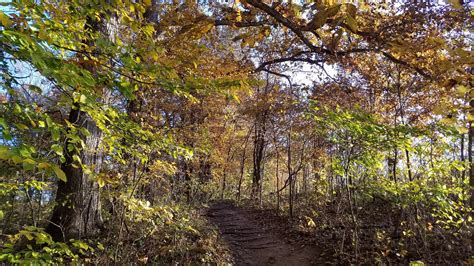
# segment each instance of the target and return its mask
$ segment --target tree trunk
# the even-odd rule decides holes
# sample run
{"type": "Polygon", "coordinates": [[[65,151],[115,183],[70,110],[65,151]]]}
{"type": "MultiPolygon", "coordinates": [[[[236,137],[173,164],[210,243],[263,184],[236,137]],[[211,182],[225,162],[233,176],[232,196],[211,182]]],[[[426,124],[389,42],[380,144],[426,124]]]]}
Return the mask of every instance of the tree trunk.
{"type": "Polygon", "coordinates": [[[277,212],[279,212],[280,208],[280,199],[279,182],[279,155],[278,150],[276,156],[277,156],[276,161],[276,184],[277,202],[277,212]]]}
{"type": "Polygon", "coordinates": [[[294,194],[294,183],[293,176],[291,173],[289,176],[289,216],[292,217],[293,217],[293,212],[294,214],[293,208],[294,208],[293,204],[294,194]]]}
{"type": "MultiPolygon", "coordinates": [[[[474,166],[472,150],[473,146],[474,131],[474,127],[472,127],[472,122],[469,123],[468,140],[468,145],[467,149],[468,149],[469,170],[469,175],[470,195],[470,207],[474,209],[474,166]]],[[[470,109],[474,108],[474,100],[470,100],[470,109]]]]}
{"type": "Polygon", "coordinates": [[[253,168],[252,191],[252,198],[258,197],[260,189],[262,176],[262,165],[264,153],[265,139],[265,134],[266,130],[265,125],[266,116],[265,112],[261,114],[257,114],[255,125],[254,145],[253,158],[253,168]]]}
{"type": "Polygon", "coordinates": [[[397,177],[396,173],[398,160],[398,150],[396,147],[394,150],[394,155],[392,169],[392,174],[393,180],[396,184],[397,182],[397,177]]]}
{"type": "Polygon", "coordinates": [[[243,146],[243,150],[241,159],[240,170],[240,175],[237,190],[237,200],[240,201],[241,197],[241,190],[244,174],[246,157],[246,153],[248,141],[252,130],[250,130],[249,133],[248,133],[243,146]]]}
{"type": "MultiPolygon", "coordinates": [[[[102,137],[102,133],[90,116],[86,112],[82,111],[79,103],[74,103],[69,114],[68,121],[72,124],[79,128],[84,128],[89,132],[88,136],[80,135],[85,145],[79,152],[75,149],[71,150],[67,146],[75,146],[74,141],[70,138],[67,139],[63,150],[65,157],[65,162],[61,164],[61,170],[65,173],[67,180],[66,182],[59,180],[56,198],[56,202],[50,222],[46,230],[57,241],[65,241],[71,238],[79,239],[85,237],[93,236],[99,232],[103,222],[101,214],[101,208],[99,187],[97,183],[92,180],[90,175],[86,174],[81,166],[73,165],[75,156],[79,157],[83,165],[91,167],[95,175],[100,172],[102,164],[102,151],[100,145],[102,137]]],[[[93,32],[100,32],[102,27],[98,19],[94,17],[87,17],[85,26],[85,30],[89,30],[93,32]]],[[[93,75],[95,75],[97,70],[92,64],[83,67],[93,75]]],[[[89,40],[84,40],[84,44],[93,47],[94,43],[89,40]]],[[[95,53],[101,53],[96,48],[95,53]]],[[[104,98],[108,98],[106,94],[103,94],[104,98]]]]}
{"type": "Polygon", "coordinates": [[[99,188],[97,184],[91,180],[90,176],[84,173],[83,168],[73,166],[73,156],[76,155],[80,157],[83,165],[94,166],[94,171],[96,174],[100,172],[102,161],[102,153],[99,146],[101,141],[101,133],[92,120],[86,113],[80,110],[80,106],[76,104],[70,113],[68,121],[77,125],[81,125],[89,131],[90,135],[85,138],[85,149],[80,152],[72,151],[68,151],[67,146],[72,143],[70,139],[67,140],[64,150],[66,161],[60,166],[67,178],[67,182],[59,180],[56,199],[56,203],[50,223],[47,228],[47,232],[51,234],[55,240],[65,241],[70,238],[74,238],[78,239],[94,235],[98,232],[102,224],[101,210],[99,188]]]}
{"type": "Polygon", "coordinates": [[[222,201],[224,198],[226,187],[226,175],[227,173],[224,169],[222,184],[221,196],[220,197],[222,201]]]}
{"type": "Polygon", "coordinates": [[[287,168],[288,172],[289,188],[289,216],[292,217],[293,215],[293,191],[294,193],[293,186],[294,186],[293,181],[293,176],[291,164],[292,164],[291,151],[291,124],[290,127],[288,134],[287,147],[287,168]]]}
{"type": "Polygon", "coordinates": [[[240,170],[240,174],[238,186],[237,191],[237,200],[240,201],[241,197],[241,190],[243,179],[244,172],[245,168],[246,152],[246,146],[245,144],[243,151],[243,153],[241,159],[240,170]]]}
{"type": "MultiPolygon", "coordinates": [[[[463,164],[465,161],[465,153],[464,155],[465,146],[464,148],[465,142],[465,134],[461,134],[461,138],[460,143],[461,144],[460,149],[460,159],[463,164]]],[[[460,176],[461,178],[461,179],[460,183],[461,185],[465,178],[465,173],[466,173],[465,169],[463,169],[460,176]]]]}

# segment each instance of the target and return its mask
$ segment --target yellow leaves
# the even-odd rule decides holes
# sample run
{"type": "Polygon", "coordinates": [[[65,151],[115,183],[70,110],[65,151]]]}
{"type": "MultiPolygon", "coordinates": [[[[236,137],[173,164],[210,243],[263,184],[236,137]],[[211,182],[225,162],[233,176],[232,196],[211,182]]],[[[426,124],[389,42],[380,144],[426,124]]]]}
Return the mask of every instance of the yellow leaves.
{"type": "Polygon", "coordinates": [[[41,162],[37,165],[38,169],[49,169],[51,166],[51,164],[45,162],[41,162]]]}
{"type": "Polygon", "coordinates": [[[144,6],[148,7],[152,5],[152,0],[143,0],[143,2],[144,6]]]}
{"type": "Polygon", "coordinates": [[[352,31],[353,33],[357,32],[358,28],[358,24],[356,20],[351,16],[347,16],[346,18],[346,22],[351,32],[352,31]]]}
{"type": "Polygon", "coordinates": [[[87,97],[83,94],[78,93],[80,92],[73,92],[73,101],[76,102],[83,104],[85,104],[87,100],[87,97]]]}
{"type": "Polygon", "coordinates": [[[146,25],[142,27],[141,28],[141,29],[146,36],[150,38],[153,37],[153,33],[155,32],[155,29],[153,25],[146,25]]]}
{"type": "Polygon", "coordinates": [[[10,159],[9,158],[11,157],[11,153],[9,149],[7,148],[9,147],[4,146],[0,146],[0,160],[10,159]]]}
{"type": "Polygon", "coordinates": [[[65,182],[67,182],[67,178],[65,173],[61,170],[59,166],[55,165],[52,168],[53,171],[59,179],[65,182]]]}
{"type": "Polygon", "coordinates": [[[173,174],[175,173],[177,169],[174,163],[171,163],[159,160],[156,160],[150,167],[151,170],[160,174],[173,174]]]}
{"type": "Polygon", "coordinates": [[[240,2],[240,0],[235,0],[233,5],[233,9],[237,10],[236,11],[236,15],[235,19],[237,22],[241,22],[242,21],[242,17],[241,12],[238,6],[240,2]]]}
{"type": "Polygon", "coordinates": [[[305,217],[307,221],[307,226],[311,228],[315,228],[316,226],[316,225],[313,219],[309,217],[305,217]]]}
{"type": "Polygon", "coordinates": [[[425,265],[423,261],[410,261],[409,266],[423,266],[425,265]]]}
{"type": "Polygon", "coordinates": [[[237,10],[236,19],[234,19],[238,22],[241,22],[242,20],[242,18],[240,10],[237,10]]]}
{"type": "Polygon", "coordinates": [[[444,115],[448,113],[452,110],[452,107],[451,103],[448,102],[447,99],[441,99],[438,104],[433,109],[433,114],[438,115],[444,115]]]}
{"type": "Polygon", "coordinates": [[[460,135],[461,134],[467,134],[469,130],[464,126],[456,126],[456,128],[460,135]]]}
{"type": "Polygon", "coordinates": [[[462,85],[458,85],[460,86],[457,86],[456,90],[459,96],[463,97],[466,93],[470,91],[470,89],[462,85]]]}
{"type": "Polygon", "coordinates": [[[356,18],[357,7],[354,4],[348,3],[344,6],[346,7],[346,11],[350,17],[351,16],[352,18],[356,18]]]}
{"type": "Polygon", "coordinates": [[[261,41],[266,37],[267,37],[271,34],[271,30],[270,27],[263,27],[259,32],[257,36],[255,37],[256,41],[256,42],[260,42],[261,41]]]}
{"type": "Polygon", "coordinates": [[[120,179],[121,175],[116,175],[116,176],[104,173],[101,173],[95,176],[95,180],[100,188],[104,187],[106,185],[116,186],[117,185],[120,183],[120,179]]]}
{"type": "Polygon", "coordinates": [[[101,188],[105,186],[105,180],[101,178],[98,178],[97,181],[99,188],[101,188]]]}
{"type": "Polygon", "coordinates": [[[0,11],[0,21],[1,25],[5,27],[9,27],[12,23],[12,22],[9,16],[7,15],[2,11],[0,11]]]}
{"type": "Polygon", "coordinates": [[[253,47],[254,47],[256,43],[260,42],[270,35],[271,31],[270,27],[262,27],[258,33],[256,34],[249,32],[241,34],[232,39],[234,40],[232,41],[237,41],[242,40],[241,45],[242,48],[246,46],[253,47]]]}
{"type": "Polygon", "coordinates": [[[320,28],[326,23],[327,19],[334,16],[339,12],[341,5],[339,4],[340,5],[335,5],[321,11],[317,12],[313,18],[303,29],[308,31],[315,30],[320,28]]]}
{"type": "Polygon", "coordinates": [[[456,124],[456,120],[452,118],[445,117],[441,119],[440,122],[440,123],[444,124],[448,126],[452,126],[456,124]]]}
{"type": "Polygon", "coordinates": [[[196,23],[190,24],[185,25],[179,30],[178,35],[182,35],[186,34],[189,38],[194,40],[199,39],[201,38],[211,30],[213,29],[214,25],[213,21],[206,19],[204,19],[196,23]]]}
{"type": "Polygon", "coordinates": [[[473,115],[469,113],[467,113],[466,116],[466,120],[470,122],[474,121],[474,115],[473,115]]]}
{"type": "Polygon", "coordinates": [[[81,94],[79,100],[79,102],[83,104],[86,103],[87,97],[83,94],[81,94]]]}
{"type": "Polygon", "coordinates": [[[453,8],[458,9],[462,9],[462,4],[461,6],[460,0],[448,0],[449,3],[453,8]]]}

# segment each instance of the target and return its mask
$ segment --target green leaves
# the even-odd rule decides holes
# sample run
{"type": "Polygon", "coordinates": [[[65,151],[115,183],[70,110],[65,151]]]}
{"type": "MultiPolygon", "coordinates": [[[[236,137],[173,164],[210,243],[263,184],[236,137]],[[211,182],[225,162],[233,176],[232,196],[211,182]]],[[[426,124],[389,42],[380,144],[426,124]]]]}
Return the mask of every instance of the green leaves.
{"type": "Polygon", "coordinates": [[[33,159],[28,158],[24,160],[23,159],[22,165],[23,163],[23,169],[28,171],[30,170],[34,170],[36,163],[33,159]]]}
{"type": "Polygon", "coordinates": [[[0,160],[5,160],[10,158],[11,157],[11,153],[9,148],[5,146],[0,146],[0,160]]]}
{"type": "Polygon", "coordinates": [[[63,156],[63,147],[58,144],[53,144],[51,147],[52,150],[58,155],[63,156]]]}
{"type": "Polygon", "coordinates": [[[73,91],[73,99],[75,103],[77,103],[86,104],[87,98],[87,96],[79,92],[75,91],[74,93],[73,91]]]}
{"type": "Polygon", "coordinates": [[[2,117],[0,117],[0,127],[1,125],[3,130],[7,129],[7,124],[4,118],[2,117]]]}

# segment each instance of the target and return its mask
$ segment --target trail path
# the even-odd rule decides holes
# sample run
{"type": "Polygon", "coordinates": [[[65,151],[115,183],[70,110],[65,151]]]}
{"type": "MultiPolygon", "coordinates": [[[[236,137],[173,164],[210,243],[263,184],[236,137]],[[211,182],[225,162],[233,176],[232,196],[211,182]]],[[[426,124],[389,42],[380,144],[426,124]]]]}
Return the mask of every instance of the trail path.
{"type": "Polygon", "coordinates": [[[270,232],[261,227],[254,218],[244,209],[235,206],[229,202],[221,202],[213,205],[208,209],[207,215],[210,221],[216,225],[220,231],[223,238],[227,243],[232,254],[236,265],[312,265],[311,258],[314,257],[314,251],[309,247],[302,247],[296,244],[292,244],[283,237],[278,236],[275,232],[270,232]]]}

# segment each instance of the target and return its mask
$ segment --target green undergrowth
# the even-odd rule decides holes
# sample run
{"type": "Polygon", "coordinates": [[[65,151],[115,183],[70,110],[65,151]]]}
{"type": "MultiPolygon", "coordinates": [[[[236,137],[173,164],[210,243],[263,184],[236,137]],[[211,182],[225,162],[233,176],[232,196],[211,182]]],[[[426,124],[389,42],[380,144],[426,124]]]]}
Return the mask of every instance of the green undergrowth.
{"type": "Polygon", "coordinates": [[[136,200],[133,211],[128,210],[122,218],[108,220],[105,224],[106,229],[96,238],[79,240],[72,239],[66,242],[57,242],[40,227],[28,226],[16,233],[2,235],[0,245],[0,262],[5,263],[34,265],[39,264],[88,263],[99,264],[126,263],[178,264],[191,265],[206,263],[215,263],[220,264],[229,262],[228,252],[217,242],[218,235],[216,230],[201,214],[198,208],[182,204],[152,205],[136,200]]]}

